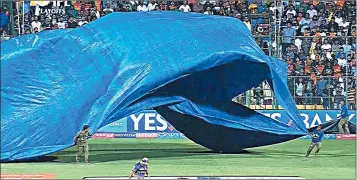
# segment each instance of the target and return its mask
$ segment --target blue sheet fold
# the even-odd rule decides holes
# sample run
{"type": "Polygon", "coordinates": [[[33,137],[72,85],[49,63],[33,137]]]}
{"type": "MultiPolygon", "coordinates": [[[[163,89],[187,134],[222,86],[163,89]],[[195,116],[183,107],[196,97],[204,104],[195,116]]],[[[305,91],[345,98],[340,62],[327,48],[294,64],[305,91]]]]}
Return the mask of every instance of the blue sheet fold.
{"type": "Polygon", "coordinates": [[[247,148],[277,143],[293,139],[307,133],[304,125],[297,113],[296,107],[286,85],[286,65],[278,60],[266,56],[259,48],[250,32],[242,22],[233,18],[191,13],[167,12],[152,12],[148,13],[113,13],[77,29],[48,31],[14,38],[1,44],[1,161],[9,161],[32,158],[59,151],[72,145],[73,137],[85,123],[91,127],[91,133],[113,121],[147,109],[154,108],[192,140],[213,150],[235,152],[247,148]],[[259,113],[231,102],[233,97],[259,84],[265,80],[269,81],[280,104],[284,107],[294,123],[292,127],[285,126],[290,119],[285,119],[279,122],[263,116],[259,113]],[[208,136],[202,136],[202,133],[216,132],[208,136]],[[218,140],[222,145],[217,144],[218,140]]]}

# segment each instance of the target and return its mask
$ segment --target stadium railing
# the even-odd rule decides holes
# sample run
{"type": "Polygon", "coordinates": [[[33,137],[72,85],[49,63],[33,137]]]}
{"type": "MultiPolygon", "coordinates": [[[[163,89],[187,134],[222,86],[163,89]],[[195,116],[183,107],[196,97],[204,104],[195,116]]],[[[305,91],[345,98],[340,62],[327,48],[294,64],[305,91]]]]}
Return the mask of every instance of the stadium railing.
{"type": "MultiPolygon", "coordinates": [[[[288,76],[288,87],[292,96],[296,103],[298,109],[310,109],[314,110],[319,109],[339,109],[339,102],[342,100],[346,100],[349,107],[349,109],[355,109],[356,96],[355,91],[355,76],[350,76],[342,77],[338,79],[332,76],[324,76],[318,78],[315,83],[311,82],[311,86],[307,89],[308,83],[305,81],[312,81],[310,76],[288,76]],[[347,83],[347,93],[345,89],[346,85],[344,82],[344,79],[348,79],[349,83],[347,83]],[[299,79],[303,79],[300,87],[298,85],[298,84],[299,79]],[[298,87],[300,89],[302,84],[302,91],[303,92],[299,92],[298,87]]],[[[258,87],[252,89],[232,99],[235,102],[244,105],[253,109],[282,109],[282,107],[278,104],[273,92],[270,88],[268,84],[265,82],[258,87]]]]}

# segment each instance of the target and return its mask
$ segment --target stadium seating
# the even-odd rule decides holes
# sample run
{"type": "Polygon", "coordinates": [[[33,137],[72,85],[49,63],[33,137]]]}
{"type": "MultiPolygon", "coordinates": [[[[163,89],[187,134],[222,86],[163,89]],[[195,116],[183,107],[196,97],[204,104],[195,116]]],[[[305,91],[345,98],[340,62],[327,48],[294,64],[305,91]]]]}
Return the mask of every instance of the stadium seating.
{"type": "MultiPolygon", "coordinates": [[[[317,0],[311,1],[301,1],[297,0],[283,1],[282,8],[271,1],[254,0],[222,2],[204,2],[192,0],[186,5],[181,2],[151,1],[142,3],[131,1],[99,1],[85,2],[77,1],[73,3],[69,1],[57,3],[51,2],[38,4],[34,1],[16,4],[15,2],[2,3],[1,16],[1,29],[2,41],[12,36],[20,35],[54,29],[73,28],[84,25],[113,12],[150,11],[164,11],[169,10],[173,11],[196,12],[212,15],[230,16],[242,20],[256,37],[257,42],[265,53],[277,56],[288,63],[289,73],[288,86],[297,104],[299,109],[335,109],[339,107],[334,103],[341,99],[347,99],[346,95],[350,96],[348,100],[350,108],[355,108],[356,70],[356,1],[337,1],[339,2],[317,0]],[[13,26],[10,22],[11,17],[14,21],[13,26]]],[[[254,96],[252,102],[254,109],[271,109],[276,107],[269,103],[262,105],[253,105],[257,98],[254,96]]],[[[261,85],[261,89],[267,91],[271,90],[261,85]]]]}

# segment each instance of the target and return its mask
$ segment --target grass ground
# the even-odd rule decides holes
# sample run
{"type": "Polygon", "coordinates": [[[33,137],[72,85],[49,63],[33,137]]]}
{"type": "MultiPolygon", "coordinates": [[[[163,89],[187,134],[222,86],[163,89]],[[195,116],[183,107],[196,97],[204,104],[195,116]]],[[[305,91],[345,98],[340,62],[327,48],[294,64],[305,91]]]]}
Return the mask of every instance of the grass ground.
{"type": "Polygon", "coordinates": [[[151,176],[162,176],[166,175],[177,176],[246,176],[252,175],[269,176],[299,176],[311,179],[356,179],[356,146],[355,141],[324,140],[320,154],[316,157],[312,155],[309,159],[304,157],[305,153],[310,141],[306,140],[297,140],[271,146],[249,149],[248,152],[240,154],[217,154],[211,153],[206,149],[187,140],[161,140],[155,139],[147,140],[127,139],[93,140],[90,140],[90,165],[79,164],[74,162],[75,148],[71,148],[47,157],[46,159],[57,158],[49,162],[15,163],[7,163],[1,164],[1,173],[55,173],[56,177],[61,179],[74,178],[78,179],[90,176],[125,176],[129,175],[130,170],[135,163],[145,156],[149,157],[150,161],[150,170],[151,176]]]}

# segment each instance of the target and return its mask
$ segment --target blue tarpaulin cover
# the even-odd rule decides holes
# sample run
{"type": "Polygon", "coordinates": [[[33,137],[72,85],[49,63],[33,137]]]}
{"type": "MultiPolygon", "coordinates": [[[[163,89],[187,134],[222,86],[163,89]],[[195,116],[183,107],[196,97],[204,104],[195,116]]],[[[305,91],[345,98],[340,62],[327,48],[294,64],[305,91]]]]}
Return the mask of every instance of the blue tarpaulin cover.
{"type": "Polygon", "coordinates": [[[1,57],[1,161],[8,161],[32,158],[62,150],[73,145],[73,136],[87,123],[90,127],[90,133],[116,120],[153,107],[179,131],[195,142],[216,151],[236,152],[242,149],[287,141],[306,134],[307,130],[300,118],[294,102],[289,92],[286,84],[287,68],[285,63],[265,55],[256,43],[250,32],[242,22],[234,18],[191,13],[169,12],[152,12],[148,13],[113,13],[77,29],[48,31],[14,38],[8,41],[2,42],[1,57]],[[294,122],[290,127],[286,125],[290,118],[279,122],[241,105],[232,102],[233,97],[259,85],[265,80],[269,82],[280,104],[287,112],[294,122]]]}

